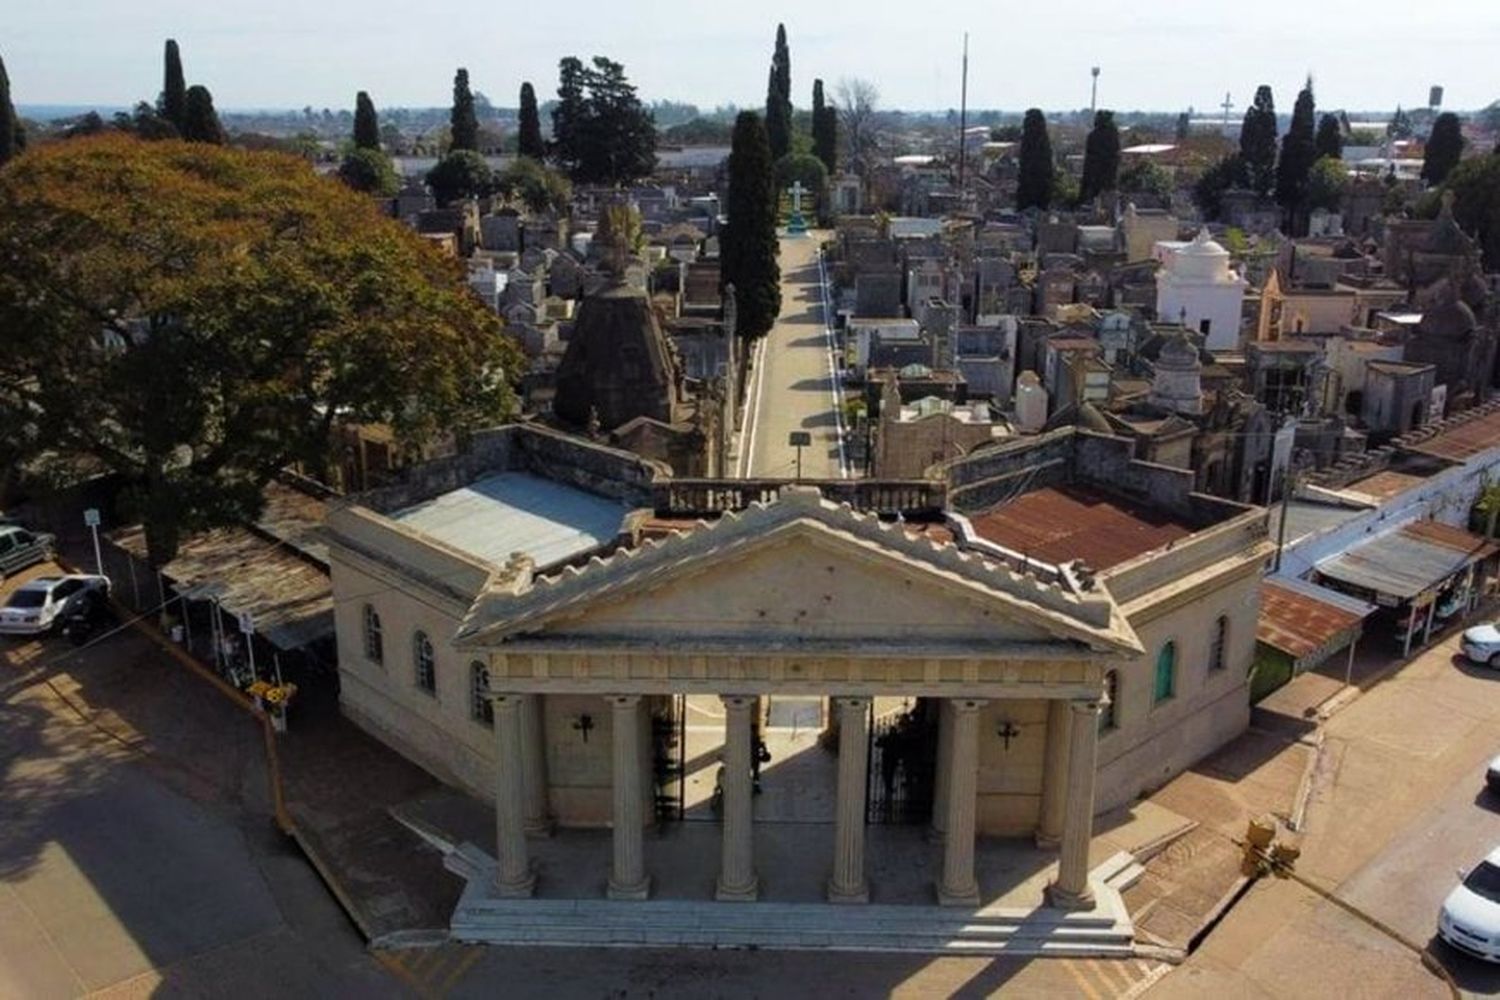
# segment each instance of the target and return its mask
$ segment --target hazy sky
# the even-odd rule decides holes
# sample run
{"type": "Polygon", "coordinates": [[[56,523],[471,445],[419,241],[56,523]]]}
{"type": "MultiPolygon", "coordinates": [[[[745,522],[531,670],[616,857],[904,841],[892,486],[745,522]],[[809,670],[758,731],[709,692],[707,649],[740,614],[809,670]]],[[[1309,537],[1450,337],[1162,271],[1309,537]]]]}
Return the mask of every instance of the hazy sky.
{"type": "Polygon", "coordinates": [[[776,21],[787,22],[796,104],[807,105],[813,78],[865,77],[878,84],[882,106],[917,109],[957,107],[962,32],[971,33],[970,105],[979,107],[1064,109],[1088,106],[1090,65],[1101,65],[1100,107],[1211,110],[1231,91],[1238,115],[1261,81],[1273,85],[1279,109],[1288,110],[1306,73],[1313,72],[1320,108],[1380,109],[1425,104],[1428,85],[1444,84],[1447,108],[1471,109],[1500,98],[1500,0],[1260,0],[1252,4],[1165,0],[1125,4],[1101,0],[1037,3],[955,0],[775,3],[596,0],[475,2],[471,0],[135,0],[20,0],[8,6],[0,46],[17,104],[127,103],[156,96],[161,86],[161,42],[170,35],[181,43],[188,81],[209,85],[220,108],[351,106],[356,89],[368,89],[378,104],[437,105],[448,103],[454,67],[467,65],[474,86],[497,104],[514,105],[519,83],[529,78],[544,101],[555,93],[558,58],[605,54],[622,62],[644,98],[752,105],[762,102],[776,21]]]}

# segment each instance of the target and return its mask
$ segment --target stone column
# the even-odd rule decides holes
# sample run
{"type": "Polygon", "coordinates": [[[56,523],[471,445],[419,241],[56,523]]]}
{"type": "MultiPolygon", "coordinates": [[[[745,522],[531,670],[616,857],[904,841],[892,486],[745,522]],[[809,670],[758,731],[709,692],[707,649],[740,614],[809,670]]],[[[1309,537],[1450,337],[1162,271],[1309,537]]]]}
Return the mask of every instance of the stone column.
{"type": "Polygon", "coordinates": [[[548,805],[548,793],[545,770],[545,746],[542,719],[542,695],[523,695],[520,714],[523,781],[525,808],[525,831],[528,836],[545,836],[550,834],[551,828],[548,805]]]}
{"type": "Polygon", "coordinates": [[[1068,777],[1069,726],[1071,714],[1068,703],[1062,699],[1053,699],[1048,702],[1047,725],[1044,758],[1043,779],[1039,821],[1035,839],[1037,846],[1046,849],[1056,849],[1060,842],[1063,826],[1063,817],[1068,777]]]}
{"type": "Polygon", "coordinates": [[[524,696],[511,694],[494,697],[494,728],[497,740],[496,773],[497,869],[495,879],[495,892],[502,898],[530,897],[533,893],[536,880],[529,861],[525,834],[525,815],[522,737],[522,704],[524,696]]]}
{"type": "Polygon", "coordinates": [[[754,869],[751,754],[751,715],[756,703],[755,696],[725,695],[720,697],[727,713],[723,753],[721,869],[716,888],[716,899],[723,901],[754,901],[758,895],[758,880],[754,869]]]}
{"type": "Polygon", "coordinates": [[[839,722],[838,772],[833,873],[826,889],[831,903],[866,903],[869,897],[865,866],[865,809],[868,773],[868,752],[870,697],[840,697],[833,699],[839,722]]]}
{"type": "Polygon", "coordinates": [[[650,880],[644,869],[643,846],[644,809],[642,798],[642,773],[640,749],[639,695],[618,695],[607,698],[612,708],[613,788],[613,862],[607,893],[610,899],[642,900],[649,896],[650,880]]]}
{"type": "Polygon", "coordinates": [[[947,765],[951,752],[953,728],[951,700],[944,698],[938,700],[938,712],[939,722],[937,752],[937,766],[935,770],[934,783],[932,817],[928,833],[928,841],[941,844],[946,829],[949,788],[948,769],[947,765]]]}
{"type": "Polygon", "coordinates": [[[945,829],[942,875],[938,887],[938,897],[940,905],[961,906],[978,906],[979,894],[974,872],[978,753],[979,710],[987,703],[984,699],[952,699],[950,714],[953,732],[947,758],[939,766],[948,769],[945,829]]]}
{"type": "Polygon", "coordinates": [[[1047,892],[1052,906],[1064,909],[1092,909],[1094,901],[1088,882],[1090,845],[1092,833],[1098,721],[1101,707],[1097,701],[1075,701],[1070,703],[1070,726],[1068,775],[1058,876],[1047,892]]]}

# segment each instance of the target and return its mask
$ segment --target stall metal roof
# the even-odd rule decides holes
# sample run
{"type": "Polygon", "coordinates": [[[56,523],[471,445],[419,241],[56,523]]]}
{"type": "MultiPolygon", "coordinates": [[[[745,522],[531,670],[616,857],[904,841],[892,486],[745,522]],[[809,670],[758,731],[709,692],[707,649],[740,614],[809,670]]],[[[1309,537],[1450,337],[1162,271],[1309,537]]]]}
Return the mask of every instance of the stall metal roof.
{"type": "Polygon", "coordinates": [[[1256,634],[1258,641],[1286,653],[1302,664],[1318,661],[1356,637],[1364,619],[1376,609],[1373,605],[1292,577],[1263,581],[1260,587],[1261,603],[1256,634]]]}
{"type": "Polygon", "coordinates": [[[1461,529],[1431,521],[1419,521],[1372,537],[1316,564],[1316,570],[1321,576],[1369,591],[1402,599],[1410,599],[1439,584],[1471,564],[1496,553],[1496,545],[1461,529]]]}

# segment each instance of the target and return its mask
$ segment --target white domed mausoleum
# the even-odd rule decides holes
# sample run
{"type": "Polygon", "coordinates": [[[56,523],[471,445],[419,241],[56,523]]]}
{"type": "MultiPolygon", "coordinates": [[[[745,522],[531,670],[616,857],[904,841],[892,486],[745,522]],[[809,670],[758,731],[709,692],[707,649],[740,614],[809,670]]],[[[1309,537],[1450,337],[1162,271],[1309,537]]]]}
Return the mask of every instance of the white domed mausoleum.
{"type": "Polygon", "coordinates": [[[1211,351],[1233,351],[1239,348],[1243,301],[1248,282],[1242,275],[1230,268],[1230,253],[1203,228],[1191,242],[1164,241],[1156,243],[1155,256],[1163,266],[1157,275],[1157,316],[1161,322],[1178,322],[1204,336],[1206,348],[1211,351]]]}

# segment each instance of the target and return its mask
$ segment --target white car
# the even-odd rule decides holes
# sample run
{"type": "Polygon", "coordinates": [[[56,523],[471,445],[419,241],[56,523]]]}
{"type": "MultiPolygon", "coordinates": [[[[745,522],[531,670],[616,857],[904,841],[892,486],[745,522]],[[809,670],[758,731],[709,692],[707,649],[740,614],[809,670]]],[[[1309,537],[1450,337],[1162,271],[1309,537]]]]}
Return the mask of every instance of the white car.
{"type": "Polygon", "coordinates": [[[105,576],[84,574],[38,577],[19,586],[0,609],[0,634],[33,635],[47,632],[58,626],[73,612],[86,609],[92,604],[102,604],[109,594],[110,582],[105,576]]]}
{"type": "Polygon", "coordinates": [[[1500,668],[1500,630],[1495,623],[1471,627],[1463,632],[1462,645],[1463,655],[1474,663],[1500,668]]]}
{"type": "Polygon", "coordinates": [[[1500,963],[1500,848],[1496,848],[1468,873],[1460,872],[1461,881],[1444,900],[1439,914],[1438,931],[1444,941],[1462,951],[1488,961],[1500,963]]]}

